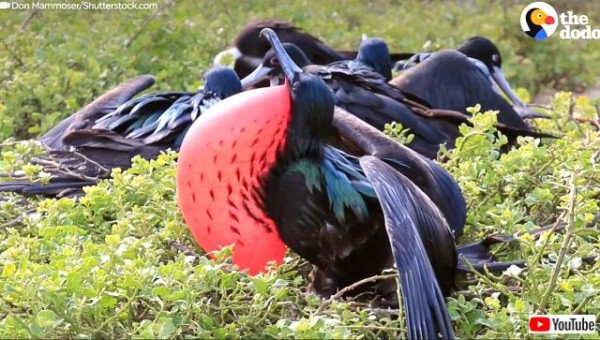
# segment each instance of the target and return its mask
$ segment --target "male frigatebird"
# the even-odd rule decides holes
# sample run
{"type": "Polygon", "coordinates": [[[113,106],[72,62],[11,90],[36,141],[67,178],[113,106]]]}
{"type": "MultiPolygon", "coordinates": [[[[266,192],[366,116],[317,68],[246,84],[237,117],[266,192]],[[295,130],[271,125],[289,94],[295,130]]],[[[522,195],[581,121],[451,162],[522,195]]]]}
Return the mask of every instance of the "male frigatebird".
{"type": "MultiPolygon", "coordinates": [[[[219,65],[224,56],[229,55],[235,59],[234,69],[240,78],[246,77],[249,74],[260,64],[265,53],[270,49],[270,45],[265,41],[259,38],[259,32],[265,28],[269,28],[275,31],[282,42],[292,43],[301,48],[311,61],[319,65],[325,65],[337,61],[352,59],[356,57],[358,51],[349,51],[337,50],[330,47],[321,40],[300,28],[295,26],[288,22],[280,20],[270,19],[254,21],[249,23],[236,35],[232,47],[217,54],[214,59],[214,64],[219,65]]],[[[405,59],[413,55],[404,53],[394,53],[389,56],[394,61],[405,59]]],[[[263,87],[269,84],[262,84],[263,87]]]]}
{"type": "MultiPolygon", "coordinates": [[[[498,48],[490,39],[480,36],[476,36],[468,39],[458,47],[457,51],[467,56],[489,82],[493,89],[499,93],[503,91],[513,104],[513,109],[523,118],[546,118],[546,116],[529,109],[526,105],[515,93],[504,76],[502,69],[502,57],[498,48]]],[[[504,103],[499,103],[503,98],[499,96],[493,96],[493,100],[488,94],[489,90],[478,90],[478,86],[485,85],[475,80],[471,69],[465,69],[463,74],[460,78],[456,78],[457,68],[461,69],[462,63],[455,64],[448,62],[449,64],[441,64],[448,68],[444,71],[439,67],[427,73],[426,76],[435,73],[440,74],[435,79],[446,78],[442,86],[448,88],[460,86],[460,90],[467,92],[465,97],[473,93],[473,98],[493,102],[492,107],[509,109],[504,103]]],[[[409,73],[401,75],[391,82],[407,90],[422,91],[422,86],[416,86],[415,82],[433,86],[437,83],[432,80],[426,83],[424,75],[419,77],[409,73]],[[408,85],[407,75],[414,78],[410,80],[413,85],[408,85]]],[[[439,52],[423,52],[415,54],[407,63],[397,64],[396,69],[403,70],[414,67],[439,52]]],[[[456,99],[456,104],[444,108],[451,108],[464,111],[464,106],[461,110],[462,101],[456,99]]],[[[448,56],[435,58],[441,63],[440,58],[452,58],[448,56]]],[[[483,111],[493,109],[484,105],[483,111]]],[[[437,94],[432,104],[437,103],[437,94]]],[[[506,115],[513,115],[509,111],[506,115]]],[[[454,100],[448,98],[445,100],[454,100]]],[[[465,100],[471,102],[473,100],[465,100]]]]}
{"type": "MultiPolygon", "coordinates": [[[[411,338],[453,338],[452,326],[444,304],[443,294],[448,294],[452,286],[457,260],[452,233],[444,216],[430,198],[436,192],[449,202],[463,197],[451,197],[459,190],[452,178],[434,163],[395,142],[357,118],[339,111],[334,114],[335,97],[321,77],[302,71],[290,58],[272,30],[264,28],[263,33],[271,42],[286,79],[285,85],[244,92],[218,104],[197,120],[188,133],[181,148],[177,171],[178,198],[186,221],[199,243],[208,251],[234,243],[233,260],[243,268],[255,272],[262,270],[268,260],[282,260],[284,248],[281,241],[317,267],[312,287],[321,294],[330,295],[341,288],[396,265],[411,338]]],[[[373,284],[377,291],[386,297],[395,296],[395,285],[390,281],[373,284]]]]}
{"type": "MultiPolygon", "coordinates": [[[[455,249],[453,231],[457,234],[456,221],[465,217],[462,213],[451,215],[464,208],[464,200],[457,185],[449,175],[432,161],[399,144],[356,117],[334,106],[335,98],[323,79],[299,68],[290,58],[272,30],[266,29],[261,32],[272,42],[277,60],[285,76],[285,84],[245,92],[223,101],[201,116],[187,134],[181,149],[177,169],[177,189],[179,203],[188,227],[200,245],[209,253],[233,243],[233,263],[254,274],[263,270],[268,261],[282,262],[286,245],[316,266],[311,287],[319,294],[329,296],[341,288],[395,265],[398,271],[411,338],[452,337],[452,327],[442,299],[451,291],[456,270],[468,270],[462,257],[457,262],[457,252],[480,270],[493,260],[489,253],[489,245],[506,240],[499,238],[455,249]]],[[[396,286],[389,282],[378,282],[368,287],[393,301],[396,286]]],[[[511,264],[491,262],[490,269],[504,270],[511,264]]]]}
{"type": "Polygon", "coordinates": [[[219,101],[241,91],[241,83],[234,70],[217,66],[206,73],[204,87],[197,92],[155,92],[128,100],[154,83],[154,77],[146,75],[130,79],[98,98],[78,112],[62,121],[41,137],[41,143],[50,152],[51,160],[41,160],[45,171],[53,175],[48,185],[28,180],[16,180],[0,183],[0,191],[11,191],[29,195],[63,196],[67,195],[80,194],[83,186],[91,185],[108,176],[113,168],[130,168],[132,157],[139,155],[146,159],[156,158],[161,152],[170,149],[178,151],[184,136],[196,117],[219,101]]]}

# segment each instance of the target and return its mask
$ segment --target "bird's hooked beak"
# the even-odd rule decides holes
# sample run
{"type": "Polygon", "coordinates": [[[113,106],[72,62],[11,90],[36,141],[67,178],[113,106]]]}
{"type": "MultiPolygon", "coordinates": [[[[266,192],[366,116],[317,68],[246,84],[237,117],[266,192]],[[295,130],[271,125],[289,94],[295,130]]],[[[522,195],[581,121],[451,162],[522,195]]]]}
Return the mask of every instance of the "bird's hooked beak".
{"type": "Polygon", "coordinates": [[[242,88],[245,90],[257,84],[263,80],[269,78],[270,80],[270,86],[279,85],[279,76],[271,76],[271,72],[275,69],[264,65],[261,63],[254,71],[242,79],[241,82],[242,88]]]}
{"type": "Polygon", "coordinates": [[[493,72],[490,76],[498,86],[509,98],[512,102],[515,110],[521,118],[548,118],[548,116],[540,113],[531,109],[516,95],[508,83],[499,67],[495,66],[493,68],[493,72]]]}
{"type": "Polygon", "coordinates": [[[294,81],[298,74],[303,72],[301,68],[297,66],[285,50],[282,44],[277,35],[273,30],[269,28],[264,28],[260,33],[260,37],[266,37],[269,41],[275,51],[278,61],[285,76],[289,84],[293,84],[294,81]]]}
{"type": "Polygon", "coordinates": [[[495,82],[499,87],[509,98],[513,103],[513,105],[517,107],[522,108],[527,107],[514,92],[505,78],[501,69],[497,66],[493,66],[493,71],[491,76],[495,82]]]}

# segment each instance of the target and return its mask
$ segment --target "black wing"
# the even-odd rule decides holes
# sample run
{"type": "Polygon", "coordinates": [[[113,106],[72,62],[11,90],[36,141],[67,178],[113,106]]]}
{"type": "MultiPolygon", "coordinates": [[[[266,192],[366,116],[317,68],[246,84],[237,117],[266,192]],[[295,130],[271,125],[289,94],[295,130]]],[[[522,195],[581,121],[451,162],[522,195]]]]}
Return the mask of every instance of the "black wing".
{"type": "Polygon", "coordinates": [[[446,111],[440,113],[430,109],[427,103],[416,97],[410,99],[397,88],[385,82],[384,78],[367,68],[359,68],[349,69],[344,61],[325,67],[313,66],[306,68],[309,72],[321,76],[328,84],[336,96],[336,105],[346,110],[379,130],[383,130],[385,124],[393,122],[401,123],[404,128],[408,128],[415,137],[408,147],[429,158],[436,158],[440,145],[445,144],[449,148],[453,148],[455,138],[458,137],[457,118],[461,123],[467,121],[468,116],[455,112],[446,111]]]}
{"type": "Polygon", "coordinates": [[[63,142],[64,136],[72,131],[91,127],[99,118],[114,110],[119,106],[127,101],[135,95],[153,85],[155,81],[154,77],[150,75],[143,75],[128,80],[122,83],[115,88],[109,91],[92,102],[79,111],[62,121],[41,137],[42,144],[49,150],[66,150],[67,148],[63,142]]]}
{"type": "MultiPolygon", "coordinates": [[[[454,337],[452,326],[437,279],[424,247],[423,240],[445,253],[445,263],[439,265],[454,271],[456,264],[456,253],[452,235],[442,214],[412,182],[387,164],[372,156],[365,156],[360,159],[360,163],[367,177],[375,190],[385,217],[385,225],[398,271],[408,327],[409,338],[424,339],[444,338],[449,339],[454,337]],[[434,228],[437,232],[429,233],[434,228]]],[[[454,278],[453,273],[447,278],[454,278]]]]}
{"type": "Polygon", "coordinates": [[[466,108],[481,103],[482,111],[491,110],[499,110],[498,121],[509,127],[525,131],[531,130],[510,104],[491,87],[489,82],[469,59],[461,53],[453,50],[444,50],[432,54],[429,58],[404,72],[390,82],[405,91],[421,97],[428,102],[435,108],[451,110],[467,113],[466,108]]]}
{"type": "Polygon", "coordinates": [[[382,159],[416,184],[437,206],[442,212],[457,237],[461,235],[466,217],[466,205],[460,189],[451,176],[433,162],[404,146],[399,144],[381,132],[345,111],[336,107],[333,120],[333,126],[337,130],[336,139],[331,141],[333,145],[354,155],[370,155],[382,159]]]}
{"type": "Polygon", "coordinates": [[[117,168],[128,169],[131,165],[131,159],[137,154],[146,159],[157,158],[161,151],[169,149],[170,145],[147,145],[138,141],[125,138],[112,131],[96,129],[74,130],[65,136],[62,141],[66,147],[73,148],[69,151],[52,151],[45,159],[37,159],[31,162],[43,166],[44,172],[52,174],[49,183],[43,183],[39,181],[19,179],[0,183],[0,192],[16,192],[27,196],[38,195],[57,197],[80,195],[83,187],[96,184],[101,180],[109,176],[112,169],[117,168]]]}

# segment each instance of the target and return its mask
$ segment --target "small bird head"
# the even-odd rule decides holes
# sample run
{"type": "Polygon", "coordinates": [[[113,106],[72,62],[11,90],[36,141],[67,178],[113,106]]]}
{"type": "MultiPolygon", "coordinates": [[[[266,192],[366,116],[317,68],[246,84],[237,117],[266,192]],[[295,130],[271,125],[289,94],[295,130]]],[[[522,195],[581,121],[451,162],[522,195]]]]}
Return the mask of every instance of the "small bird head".
{"type": "Polygon", "coordinates": [[[229,68],[217,66],[209,70],[204,77],[204,91],[209,91],[214,93],[222,99],[223,99],[243,91],[240,80],[235,71],[229,68]]]}
{"type": "Polygon", "coordinates": [[[378,73],[383,75],[388,82],[392,77],[391,68],[392,70],[392,63],[388,46],[382,39],[376,38],[366,38],[361,43],[356,60],[368,66],[378,73]]]}
{"type": "MultiPolygon", "coordinates": [[[[279,62],[275,49],[271,48],[264,56],[261,63],[252,73],[241,80],[243,89],[246,89],[258,83],[263,80],[267,79],[271,79],[271,85],[278,85],[283,78],[283,71],[279,62]]],[[[286,53],[290,57],[294,64],[301,68],[311,64],[308,58],[300,48],[291,43],[283,43],[282,46],[286,53]]]]}
{"type": "Polygon", "coordinates": [[[471,58],[479,60],[487,66],[491,74],[495,73],[495,69],[501,69],[502,65],[502,60],[500,52],[495,44],[487,38],[480,36],[476,36],[468,39],[458,48],[458,51],[471,58]]]}

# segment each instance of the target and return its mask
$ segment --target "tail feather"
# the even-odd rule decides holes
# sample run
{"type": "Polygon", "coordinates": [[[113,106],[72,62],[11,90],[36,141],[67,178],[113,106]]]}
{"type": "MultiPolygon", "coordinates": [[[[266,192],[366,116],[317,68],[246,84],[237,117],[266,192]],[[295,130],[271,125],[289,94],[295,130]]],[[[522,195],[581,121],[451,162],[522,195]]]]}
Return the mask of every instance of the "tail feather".
{"type": "MultiPolygon", "coordinates": [[[[496,244],[509,243],[516,241],[520,234],[527,233],[533,236],[536,236],[548,231],[558,232],[564,229],[566,225],[563,223],[557,223],[522,233],[518,233],[513,236],[509,235],[495,235],[489,236],[480,241],[460,246],[457,249],[459,259],[457,269],[462,272],[469,272],[473,269],[479,272],[489,271],[492,272],[501,272],[507,269],[511,266],[516,266],[522,268],[526,267],[526,262],[521,260],[498,262],[491,252],[491,247],[496,244]]],[[[593,255],[591,256],[583,257],[582,261],[589,263],[594,263],[599,256],[593,255]]],[[[590,223],[590,228],[600,219],[600,216],[596,216],[596,222],[590,223]]]]}
{"type": "Polygon", "coordinates": [[[35,159],[31,161],[44,167],[44,171],[53,175],[49,183],[43,183],[39,181],[19,179],[0,183],[0,192],[15,192],[27,196],[40,195],[58,197],[81,194],[84,186],[93,185],[110,175],[110,171],[115,168],[128,169],[131,165],[131,159],[137,155],[147,159],[157,158],[160,152],[167,149],[167,145],[154,145],[150,146],[136,141],[127,139],[114,132],[106,130],[88,129],[74,131],[65,136],[64,141],[65,145],[73,148],[77,151],[51,151],[48,159],[35,159]]]}
{"type": "Polygon", "coordinates": [[[138,155],[146,159],[153,159],[158,157],[160,152],[168,149],[169,145],[147,145],[138,141],[125,138],[114,132],[106,130],[89,129],[85,130],[75,131],[65,137],[65,144],[75,147],[78,153],[108,169],[117,168],[128,169],[131,165],[131,160],[134,156],[138,155]]]}
{"type": "Polygon", "coordinates": [[[38,196],[61,197],[70,196],[81,191],[83,187],[97,184],[99,180],[70,179],[68,178],[53,178],[50,183],[46,184],[34,181],[22,180],[9,181],[0,183],[0,192],[12,192],[20,194],[24,196],[38,196]]]}

